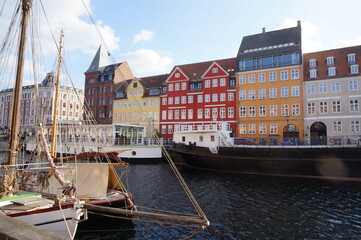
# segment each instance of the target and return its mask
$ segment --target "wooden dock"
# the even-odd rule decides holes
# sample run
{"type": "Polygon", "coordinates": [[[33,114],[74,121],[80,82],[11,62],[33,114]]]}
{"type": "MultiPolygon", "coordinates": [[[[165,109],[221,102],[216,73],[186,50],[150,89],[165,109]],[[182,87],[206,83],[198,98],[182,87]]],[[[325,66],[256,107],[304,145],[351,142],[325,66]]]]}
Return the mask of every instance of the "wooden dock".
{"type": "Polygon", "coordinates": [[[71,239],[39,228],[32,225],[16,219],[2,214],[0,214],[0,239],[17,240],[43,240],[47,239],[52,240],[60,240],[71,239]]]}

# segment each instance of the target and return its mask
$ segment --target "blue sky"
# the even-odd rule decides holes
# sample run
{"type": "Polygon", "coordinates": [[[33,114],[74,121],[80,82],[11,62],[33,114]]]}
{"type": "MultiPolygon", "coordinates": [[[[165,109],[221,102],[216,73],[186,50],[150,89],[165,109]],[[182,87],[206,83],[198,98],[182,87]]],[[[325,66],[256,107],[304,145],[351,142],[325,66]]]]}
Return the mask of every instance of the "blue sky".
{"type": "MultiPolygon", "coordinates": [[[[84,0],[97,23],[99,29],[116,62],[127,61],[136,77],[150,76],[158,74],[169,73],[174,65],[226,58],[235,57],[243,36],[260,33],[264,26],[267,31],[296,26],[296,20],[301,20],[303,39],[303,52],[310,52],[361,44],[360,17],[361,1],[355,0],[333,1],[317,0],[290,0],[286,1],[276,0],[271,1],[261,0],[246,1],[242,0],[142,0],[84,0]]],[[[78,87],[84,87],[84,73],[87,69],[100,43],[99,38],[85,10],[82,0],[42,0],[45,9],[55,35],[59,36],[61,25],[65,30],[65,56],[67,68],[74,83],[78,87]]],[[[44,72],[53,70],[55,51],[51,50],[52,40],[48,37],[41,37],[44,46],[43,51],[45,62],[43,68],[44,72]]],[[[10,19],[10,12],[5,10],[0,19],[2,25],[6,18],[10,19]]],[[[44,21],[40,21],[44,32],[47,27],[44,21]]],[[[5,32],[2,28],[0,34],[1,38],[5,32]]],[[[38,0],[34,0],[34,10],[37,4],[38,0]]],[[[5,8],[10,7],[11,3],[6,3],[5,8]]]]}

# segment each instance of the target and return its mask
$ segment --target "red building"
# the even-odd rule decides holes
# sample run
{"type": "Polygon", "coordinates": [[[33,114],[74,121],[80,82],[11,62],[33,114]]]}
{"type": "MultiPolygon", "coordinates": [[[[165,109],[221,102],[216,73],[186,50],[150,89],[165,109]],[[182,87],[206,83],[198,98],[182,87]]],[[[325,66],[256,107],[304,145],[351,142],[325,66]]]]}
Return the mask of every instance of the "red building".
{"type": "Polygon", "coordinates": [[[118,63],[109,65],[107,59],[107,54],[102,46],[100,46],[93,60],[85,74],[85,101],[91,112],[92,116],[87,115],[83,117],[87,120],[94,120],[100,124],[112,124],[112,118],[114,91],[114,85],[118,83],[134,77],[132,72],[127,62],[118,63]]]}
{"type": "Polygon", "coordinates": [[[161,94],[160,125],[162,137],[169,142],[173,140],[173,131],[182,123],[207,124],[217,122],[226,122],[230,124],[233,132],[236,132],[236,80],[235,76],[236,60],[234,57],[229,59],[217,60],[198,63],[175,66],[169,75],[162,88],[161,94]]]}

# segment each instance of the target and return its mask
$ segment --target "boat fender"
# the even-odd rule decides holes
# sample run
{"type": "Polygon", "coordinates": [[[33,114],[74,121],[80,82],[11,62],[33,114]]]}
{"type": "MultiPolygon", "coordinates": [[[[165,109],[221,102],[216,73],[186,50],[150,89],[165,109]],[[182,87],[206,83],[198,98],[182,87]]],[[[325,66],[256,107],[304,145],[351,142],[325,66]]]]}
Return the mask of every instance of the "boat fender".
{"type": "Polygon", "coordinates": [[[136,155],[136,151],[132,151],[132,155],[135,156],[136,155]]]}

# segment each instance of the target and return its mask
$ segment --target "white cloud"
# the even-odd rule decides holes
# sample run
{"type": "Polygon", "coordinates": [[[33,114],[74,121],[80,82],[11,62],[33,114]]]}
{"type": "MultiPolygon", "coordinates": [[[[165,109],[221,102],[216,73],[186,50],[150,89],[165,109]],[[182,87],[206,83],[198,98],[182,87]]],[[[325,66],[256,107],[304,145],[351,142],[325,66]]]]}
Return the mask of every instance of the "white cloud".
{"type": "MultiPolygon", "coordinates": [[[[301,21],[302,35],[302,51],[305,53],[310,52],[319,51],[323,50],[327,48],[323,42],[324,41],[318,40],[317,39],[317,33],[321,30],[318,26],[311,22],[307,21],[301,21]]],[[[279,27],[279,29],[286,28],[294,27],[297,26],[297,20],[289,18],[288,18],[284,20],[284,21],[279,27]]],[[[323,23],[323,27],[327,27],[327,23],[323,23]]]]}
{"type": "Polygon", "coordinates": [[[148,76],[158,74],[163,74],[170,71],[172,66],[173,60],[170,56],[162,56],[154,50],[146,49],[140,49],[133,52],[129,52],[121,56],[120,59],[123,59],[128,62],[131,68],[135,75],[139,75],[148,76]]]}
{"type": "Polygon", "coordinates": [[[154,39],[155,33],[153,31],[147,30],[141,30],[139,34],[134,35],[134,38],[133,43],[136,43],[142,41],[149,41],[154,39]]]}

